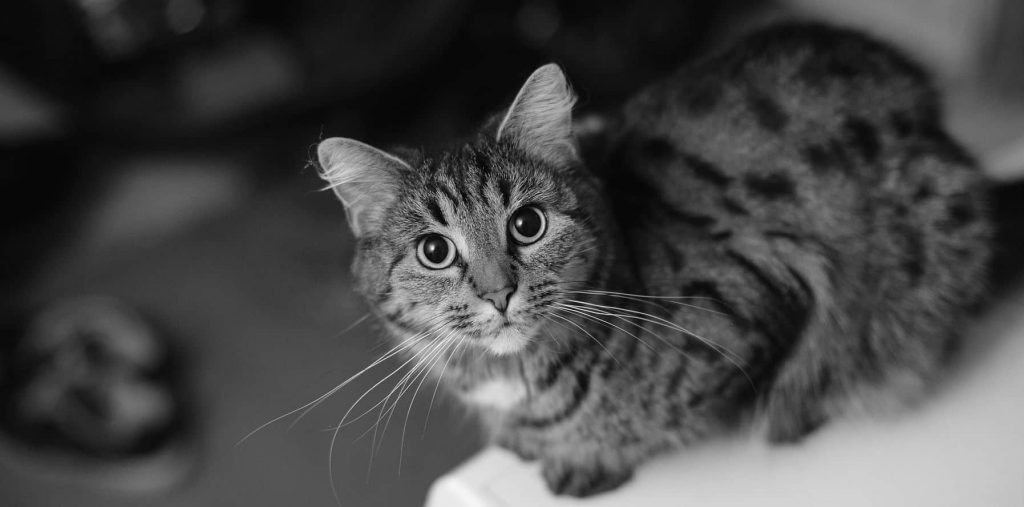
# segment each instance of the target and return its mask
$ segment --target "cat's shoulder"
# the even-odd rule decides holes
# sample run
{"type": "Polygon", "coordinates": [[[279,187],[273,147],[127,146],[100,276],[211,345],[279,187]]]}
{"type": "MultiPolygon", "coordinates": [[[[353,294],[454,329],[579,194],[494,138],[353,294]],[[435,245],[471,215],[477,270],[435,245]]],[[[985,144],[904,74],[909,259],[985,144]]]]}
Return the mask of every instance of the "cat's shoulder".
{"type": "Polygon", "coordinates": [[[798,72],[797,78],[812,82],[836,78],[867,77],[884,80],[899,76],[919,81],[922,85],[930,81],[927,72],[912,59],[895,46],[863,31],[819,22],[784,22],[767,26],[753,31],[741,38],[716,62],[708,62],[714,65],[722,65],[724,71],[765,71],[774,67],[795,68],[798,72]]]}
{"type": "Polygon", "coordinates": [[[680,69],[674,74],[643,89],[626,104],[625,115],[632,125],[645,125],[661,120],[674,125],[680,119],[722,118],[752,110],[787,110],[797,118],[810,118],[839,112],[845,109],[866,110],[912,109],[930,121],[938,117],[940,101],[927,73],[923,68],[897,48],[860,31],[814,22],[784,22],[758,29],[738,38],[726,47],[680,69]]]}

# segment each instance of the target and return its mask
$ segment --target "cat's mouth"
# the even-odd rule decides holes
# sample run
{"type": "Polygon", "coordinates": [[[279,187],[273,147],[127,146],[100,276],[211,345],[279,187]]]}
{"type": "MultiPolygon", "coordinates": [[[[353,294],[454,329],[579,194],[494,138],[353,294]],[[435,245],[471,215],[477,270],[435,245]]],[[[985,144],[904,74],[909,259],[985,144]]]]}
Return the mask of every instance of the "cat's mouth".
{"type": "Polygon", "coordinates": [[[485,345],[490,351],[497,355],[501,356],[513,354],[522,351],[530,341],[528,336],[527,336],[510,323],[506,321],[499,329],[489,341],[485,345]]]}

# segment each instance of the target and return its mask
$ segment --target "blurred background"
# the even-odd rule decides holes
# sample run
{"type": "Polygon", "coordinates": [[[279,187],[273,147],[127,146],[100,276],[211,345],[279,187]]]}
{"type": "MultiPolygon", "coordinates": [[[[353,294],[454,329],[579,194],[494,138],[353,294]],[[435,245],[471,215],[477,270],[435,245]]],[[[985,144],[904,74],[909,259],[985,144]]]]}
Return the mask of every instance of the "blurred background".
{"type": "MultiPolygon", "coordinates": [[[[236,443],[259,425],[307,402],[357,372],[386,350],[348,281],[352,242],[339,205],[323,191],[309,160],[319,138],[349,136],[380,146],[437,144],[472,133],[486,115],[507,105],[526,75],[549,60],[563,65],[581,98],[581,113],[611,110],[638,88],[757,24],[788,17],[824,19],[861,27],[906,49],[929,66],[947,96],[949,128],[981,158],[1003,197],[996,200],[1003,243],[1020,245],[1024,163],[1024,3],[1008,0],[793,0],[639,1],[303,0],[38,0],[0,5],[0,330],[0,504],[6,506],[73,505],[332,505],[328,461],[333,424],[387,369],[349,385],[288,430],[288,418],[236,443]],[[126,336],[122,342],[91,339],[98,334],[126,336]]],[[[347,427],[333,444],[333,479],[342,505],[420,506],[430,482],[480,448],[472,423],[456,406],[421,394],[403,434],[404,403],[384,435],[360,435],[370,424],[347,427]]],[[[998,263],[998,274],[1013,272],[1012,256],[998,263]]]]}

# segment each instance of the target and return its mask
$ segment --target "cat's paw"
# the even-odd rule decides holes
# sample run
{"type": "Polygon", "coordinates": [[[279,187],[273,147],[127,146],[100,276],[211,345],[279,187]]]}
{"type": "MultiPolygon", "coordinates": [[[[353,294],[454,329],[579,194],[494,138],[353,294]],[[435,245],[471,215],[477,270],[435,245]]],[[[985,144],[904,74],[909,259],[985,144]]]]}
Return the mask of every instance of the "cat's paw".
{"type": "Polygon", "coordinates": [[[531,462],[536,461],[540,457],[538,452],[526,448],[522,446],[510,446],[502,445],[500,446],[514,453],[522,460],[527,462],[531,462]]]}
{"type": "Polygon", "coordinates": [[[523,461],[530,462],[537,460],[540,456],[539,450],[534,449],[520,441],[507,438],[500,438],[495,442],[498,446],[514,453],[523,461]]]}
{"type": "Polygon", "coordinates": [[[767,421],[767,439],[773,444],[794,444],[799,442],[826,423],[827,417],[817,404],[813,402],[781,402],[778,397],[770,402],[766,411],[767,421]]]}
{"type": "Polygon", "coordinates": [[[614,490],[632,478],[632,470],[613,470],[601,465],[582,465],[551,461],[545,461],[542,467],[542,474],[550,490],[556,495],[563,495],[577,497],[586,497],[614,490]]]}

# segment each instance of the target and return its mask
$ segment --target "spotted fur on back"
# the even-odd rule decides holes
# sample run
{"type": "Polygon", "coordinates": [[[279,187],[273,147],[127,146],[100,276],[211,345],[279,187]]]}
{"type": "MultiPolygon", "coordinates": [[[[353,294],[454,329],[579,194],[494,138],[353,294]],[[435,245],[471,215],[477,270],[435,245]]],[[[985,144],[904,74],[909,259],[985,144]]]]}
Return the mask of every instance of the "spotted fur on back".
{"type": "MultiPolygon", "coordinates": [[[[354,270],[361,290],[397,341],[430,365],[452,391],[476,408],[494,440],[528,458],[541,458],[544,477],[553,491],[582,497],[619,486],[650,455],[728,430],[754,417],[764,422],[772,441],[796,441],[837,415],[861,406],[866,391],[911,398],[929,386],[962,329],[969,309],[980,298],[990,233],[982,196],[983,182],[972,158],[942,129],[939,99],[922,70],[890,47],[854,32],[817,25],[788,25],[765,29],[637,94],[611,124],[604,155],[581,161],[556,105],[573,103],[558,67],[544,66],[540,89],[532,76],[518,96],[536,98],[525,105],[516,100],[496,136],[484,135],[442,155],[416,155],[393,175],[394,199],[382,206],[380,223],[361,232],[354,270]],[[538,243],[520,247],[508,238],[509,217],[523,206],[537,206],[547,214],[550,229],[538,243]],[[416,262],[416,241],[433,232],[451,238],[460,255],[451,268],[431,272],[416,262]],[[482,292],[503,284],[515,288],[504,319],[481,299],[482,292]]],[[[329,176],[367,168],[324,167],[330,185],[346,184],[329,176]]],[[[329,166],[336,157],[322,147],[321,163],[329,166]]]]}

